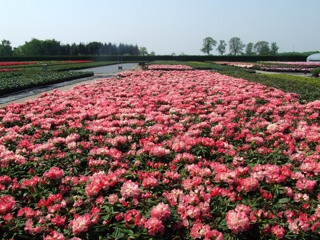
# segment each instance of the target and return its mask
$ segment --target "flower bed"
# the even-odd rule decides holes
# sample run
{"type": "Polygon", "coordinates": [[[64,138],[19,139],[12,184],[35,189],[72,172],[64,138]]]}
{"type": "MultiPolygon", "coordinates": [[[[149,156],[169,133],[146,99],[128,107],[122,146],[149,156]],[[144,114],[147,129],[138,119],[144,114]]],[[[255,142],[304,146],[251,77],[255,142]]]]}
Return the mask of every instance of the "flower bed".
{"type": "Polygon", "coordinates": [[[304,73],[309,73],[315,68],[310,68],[300,67],[296,68],[288,67],[281,67],[277,66],[265,67],[262,66],[258,68],[263,71],[281,72],[287,72],[304,73]]]}
{"type": "Polygon", "coordinates": [[[13,68],[0,68],[0,72],[10,72],[21,71],[21,69],[13,68]]]}
{"type": "Polygon", "coordinates": [[[33,65],[38,63],[36,62],[0,62],[0,66],[10,66],[25,65],[33,65]]]}
{"type": "Polygon", "coordinates": [[[258,84],[208,71],[143,71],[122,73],[118,78],[107,79],[88,85],[79,86],[67,92],[56,91],[46,94],[35,100],[19,104],[12,104],[0,110],[0,239],[20,238],[27,239],[99,239],[99,235],[106,239],[237,239],[303,238],[308,239],[319,237],[320,225],[319,189],[320,155],[319,101],[299,105],[297,96],[258,84]]]}
{"type": "Polygon", "coordinates": [[[193,68],[189,66],[185,65],[164,65],[158,64],[160,65],[154,64],[156,65],[148,65],[148,69],[151,70],[183,70],[181,71],[186,70],[192,70],[193,68]]]}
{"type": "Polygon", "coordinates": [[[291,65],[305,67],[320,67],[320,62],[286,62],[274,61],[271,61],[267,62],[260,62],[264,64],[266,63],[267,64],[274,64],[278,65],[276,64],[287,65],[291,65]]]}

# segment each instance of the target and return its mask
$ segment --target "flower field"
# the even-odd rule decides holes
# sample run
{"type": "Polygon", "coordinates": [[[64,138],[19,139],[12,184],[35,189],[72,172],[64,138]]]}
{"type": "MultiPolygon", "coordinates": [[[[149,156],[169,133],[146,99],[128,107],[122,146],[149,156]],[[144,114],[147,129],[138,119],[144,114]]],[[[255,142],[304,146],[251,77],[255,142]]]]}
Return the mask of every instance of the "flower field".
{"type": "Polygon", "coordinates": [[[1,239],[197,239],[317,239],[320,232],[319,180],[320,164],[320,131],[319,120],[320,100],[303,105],[298,102],[298,96],[262,85],[204,70],[166,71],[127,71],[114,78],[76,87],[69,91],[62,92],[57,90],[44,94],[38,99],[18,104],[11,104],[0,110],[0,235],[1,239]]]}

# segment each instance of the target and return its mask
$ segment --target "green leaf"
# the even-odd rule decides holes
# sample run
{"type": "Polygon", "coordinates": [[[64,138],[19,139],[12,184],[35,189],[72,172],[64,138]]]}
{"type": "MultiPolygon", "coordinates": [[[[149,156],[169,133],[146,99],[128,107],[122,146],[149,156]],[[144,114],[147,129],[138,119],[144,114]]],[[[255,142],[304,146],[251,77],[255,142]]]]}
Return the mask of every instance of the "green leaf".
{"type": "Polygon", "coordinates": [[[280,203],[282,204],[290,202],[290,198],[283,198],[279,200],[279,204],[280,203]]]}

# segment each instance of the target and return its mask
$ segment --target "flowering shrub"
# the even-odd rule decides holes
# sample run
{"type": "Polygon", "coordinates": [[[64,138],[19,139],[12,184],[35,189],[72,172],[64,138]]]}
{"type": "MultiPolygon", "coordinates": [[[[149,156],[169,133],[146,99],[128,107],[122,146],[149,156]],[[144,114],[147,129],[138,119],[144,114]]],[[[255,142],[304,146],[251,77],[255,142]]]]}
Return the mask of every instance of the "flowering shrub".
{"type": "Polygon", "coordinates": [[[218,64],[232,66],[246,68],[251,68],[255,65],[254,63],[242,62],[230,62],[221,61],[217,62],[214,63],[218,64]]]}
{"type": "Polygon", "coordinates": [[[0,62],[0,66],[9,66],[24,65],[30,65],[37,64],[37,62],[0,62]]]}
{"type": "Polygon", "coordinates": [[[264,63],[277,64],[288,65],[292,65],[306,67],[310,66],[311,67],[318,67],[320,66],[320,62],[289,62],[273,61],[269,61],[265,62],[261,62],[264,63]]]}
{"type": "Polygon", "coordinates": [[[193,68],[189,66],[185,65],[159,65],[153,64],[155,65],[148,65],[148,69],[151,70],[192,70],[193,68]]]}
{"type": "Polygon", "coordinates": [[[66,61],[63,61],[63,63],[85,63],[94,62],[91,60],[70,60],[66,61]]]}
{"type": "Polygon", "coordinates": [[[58,90],[44,94],[38,99],[17,104],[13,103],[0,110],[0,239],[100,239],[166,239],[314,239],[319,238],[320,226],[319,188],[320,158],[320,101],[314,101],[303,105],[298,103],[298,96],[258,84],[208,71],[133,71],[123,73],[116,78],[107,79],[62,92],[58,90]]]}
{"type": "Polygon", "coordinates": [[[0,72],[10,72],[19,71],[22,69],[10,68],[0,68],[0,72]]]}

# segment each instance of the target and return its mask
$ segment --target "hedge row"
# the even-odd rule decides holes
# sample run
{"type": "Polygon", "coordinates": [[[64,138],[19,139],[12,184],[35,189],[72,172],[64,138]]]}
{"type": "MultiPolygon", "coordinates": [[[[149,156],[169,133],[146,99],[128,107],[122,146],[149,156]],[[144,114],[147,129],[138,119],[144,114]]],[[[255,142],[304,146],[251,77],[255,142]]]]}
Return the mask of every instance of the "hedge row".
{"type": "Polygon", "coordinates": [[[23,57],[0,57],[0,61],[37,61],[70,60],[83,60],[106,61],[119,61],[130,62],[146,62],[160,60],[188,61],[238,61],[242,62],[271,61],[306,61],[307,56],[302,55],[280,56],[282,55],[268,56],[244,56],[246,55],[238,56],[202,56],[194,55],[176,56],[172,56],[163,55],[159,56],[45,56],[23,57]]]}

